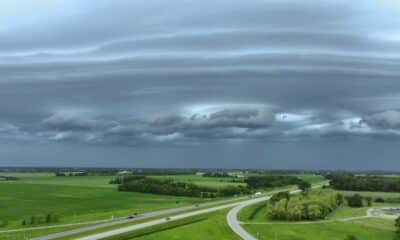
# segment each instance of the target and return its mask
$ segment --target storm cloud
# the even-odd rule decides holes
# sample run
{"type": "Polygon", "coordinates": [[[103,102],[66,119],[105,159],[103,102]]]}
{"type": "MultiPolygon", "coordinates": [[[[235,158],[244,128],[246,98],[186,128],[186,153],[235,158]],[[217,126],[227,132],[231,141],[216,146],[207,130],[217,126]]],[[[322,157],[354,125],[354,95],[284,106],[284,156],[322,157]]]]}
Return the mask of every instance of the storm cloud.
{"type": "Polygon", "coordinates": [[[145,1],[53,1],[49,0],[33,1],[14,0],[0,2],[0,165],[103,166],[172,167],[341,168],[344,162],[351,162],[349,168],[390,169],[397,168],[396,145],[400,139],[400,21],[400,4],[394,0],[370,1],[321,1],[299,2],[290,0],[244,1],[204,1],[198,2],[182,0],[162,1],[157,0],[145,1]],[[381,157],[375,153],[384,146],[387,154],[381,157]]]}

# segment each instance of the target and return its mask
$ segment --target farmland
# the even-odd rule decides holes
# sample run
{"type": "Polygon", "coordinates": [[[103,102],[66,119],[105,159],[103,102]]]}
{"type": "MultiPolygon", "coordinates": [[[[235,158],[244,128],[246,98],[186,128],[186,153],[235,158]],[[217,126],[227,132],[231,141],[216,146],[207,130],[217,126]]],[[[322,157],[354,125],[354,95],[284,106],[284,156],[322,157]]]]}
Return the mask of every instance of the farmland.
{"type": "Polygon", "coordinates": [[[23,218],[35,215],[41,215],[52,213],[59,215],[60,217],[59,223],[79,222],[97,219],[104,219],[132,214],[134,212],[144,212],[175,207],[197,203],[205,200],[194,198],[190,198],[149,194],[121,192],[117,191],[116,186],[108,184],[110,176],[68,177],[57,177],[42,174],[38,175],[23,175],[20,180],[12,182],[2,182],[0,185],[0,206],[2,206],[2,211],[0,211],[0,218],[8,221],[7,228],[21,227],[21,222],[23,218]]]}

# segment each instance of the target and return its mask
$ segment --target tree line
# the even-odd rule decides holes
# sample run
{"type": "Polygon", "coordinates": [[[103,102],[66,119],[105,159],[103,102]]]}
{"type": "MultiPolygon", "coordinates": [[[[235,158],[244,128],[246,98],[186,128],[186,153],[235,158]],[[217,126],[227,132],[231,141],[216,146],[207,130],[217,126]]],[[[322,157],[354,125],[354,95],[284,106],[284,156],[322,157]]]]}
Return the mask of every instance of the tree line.
{"type": "Polygon", "coordinates": [[[270,175],[268,176],[249,176],[246,180],[245,178],[245,183],[247,183],[248,187],[255,189],[259,188],[263,188],[280,187],[291,185],[299,185],[307,187],[305,185],[309,186],[310,184],[309,183],[302,180],[297,177],[293,176],[292,176],[270,175]]]}
{"type": "Polygon", "coordinates": [[[59,222],[59,216],[55,214],[49,213],[48,214],[42,215],[34,215],[27,217],[24,218],[21,223],[22,226],[31,225],[43,224],[46,223],[46,224],[51,223],[59,222]]]}
{"type": "Polygon", "coordinates": [[[180,182],[175,181],[172,179],[156,179],[144,177],[145,176],[139,177],[126,176],[120,180],[116,180],[119,182],[118,190],[121,191],[137,192],[159,194],[179,196],[201,197],[208,198],[212,198],[219,197],[236,195],[241,194],[247,194],[251,192],[247,187],[243,186],[230,186],[215,188],[204,186],[200,186],[192,183],[180,182]]]}
{"type": "Polygon", "coordinates": [[[0,180],[7,181],[11,181],[18,180],[18,178],[13,176],[0,176],[0,180]]]}
{"type": "Polygon", "coordinates": [[[299,188],[303,190],[309,188],[311,184],[293,176],[251,176],[245,180],[246,186],[239,185],[235,186],[231,185],[217,188],[205,186],[201,186],[191,183],[175,181],[172,178],[168,179],[159,179],[149,178],[143,175],[125,175],[110,180],[109,184],[119,184],[118,190],[123,191],[138,192],[182,196],[201,197],[212,198],[245,194],[249,194],[257,190],[262,188],[279,187],[297,184],[299,188]]]}
{"type": "Polygon", "coordinates": [[[330,180],[330,186],[335,189],[341,190],[362,191],[385,192],[396,192],[400,191],[400,178],[396,177],[371,176],[359,176],[340,174],[342,175],[332,175],[327,178],[330,180]]]}

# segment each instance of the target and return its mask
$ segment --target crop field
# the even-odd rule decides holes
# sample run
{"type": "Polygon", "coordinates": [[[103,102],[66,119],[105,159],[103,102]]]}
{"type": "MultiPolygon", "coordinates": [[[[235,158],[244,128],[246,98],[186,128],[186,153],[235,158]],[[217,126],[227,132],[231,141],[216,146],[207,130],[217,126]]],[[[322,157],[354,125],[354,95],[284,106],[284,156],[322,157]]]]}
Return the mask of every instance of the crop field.
{"type": "Polygon", "coordinates": [[[21,223],[24,218],[52,213],[58,215],[60,218],[58,223],[78,222],[99,219],[104,219],[128,215],[134,212],[144,212],[169,208],[198,203],[204,200],[198,198],[180,197],[137,193],[123,192],[119,192],[116,185],[107,184],[112,176],[66,177],[57,177],[46,174],[31,175],[27,174],[22,174],[19,181],[5,181],[0,183],[0,219],[8,221],[6,228],[22,227],[21,223]]]}
{"type": "Polygon", "coordinates": [[[186,182],[192,183],[198,185],[212,187],[222,187],[232,185],[236,186],[239,185],[244,185],[246,184],[242,181],[245,180],[240,178],[220,177],[206,177],[195,175],[168,175],[164,176],[151,176],[152,178],[163,179],[174,179],[175,181],[186,182]]]}

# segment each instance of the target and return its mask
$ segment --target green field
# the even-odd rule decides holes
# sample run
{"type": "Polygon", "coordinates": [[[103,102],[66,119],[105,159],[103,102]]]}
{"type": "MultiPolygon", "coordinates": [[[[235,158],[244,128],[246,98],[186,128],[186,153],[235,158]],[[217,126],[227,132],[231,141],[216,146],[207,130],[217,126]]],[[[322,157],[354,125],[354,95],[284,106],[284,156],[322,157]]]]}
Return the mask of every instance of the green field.
{"type": "Polygon", "coordinates": [[[243,179],[226,177],[227,178],[221,177],[206,177],[195,175],[167,175],[165,176],[150,176],[151,178],[164,179],[174,179],[175,181],[186,182],[192,183],[198,185],[212,187],[222,187],[231,185],[235,186],[240,185],[245,185],[245,183],[243,183],[243,179]],[[234,181],[241,181],[239,182],[232,182],[234,181]]]}
{"type": "MultiPolygon", "coordinates": [[[[229,210],[221,211],[210,213],[195,217],[196,219],[205,218],[207,219],[203,220],[189,224],[184,225],[165,230],[163,229],[165,226],[160,229],[160,226],[149,229],[154,231],[154,233],[144,235],[140,237],[135,237],[134,240],[158,240],[162,239],[175,240],[185,240],[189,239],[194,240],[202,240],[206,239],[213,240],[239,240],[240,238],[235,235],[228,226],[226,222],[226,215],[229,210]]],[[[129,238],[125,240],[133,240],[133,238],[129,238]]]]}
{"type": "Polygon", "coordinates": [[[271,240],[271,239],[278,240],[344,240],[347,235],[353,235],[362,240],[392,240],[394,236],[394,231],[393,222],[391,221],[380,219],[367,219],[350,222],[317,223],[311,224],[273,224],[263,225],[259,224],[247,225],[243,225],[246,230],[254,236],[259,236],[256,238],[260,239],[271,240]]]}
{"type": "MultiPolygon", "coordinates": [[[[321,221],[311,222],[294,222],[272,221],[268,219],[267,207],[260,207],[264,203],[259,203],[247,207],[241,210],[238,214],[238,218],[241,222],[250,223],[242,225],[247,231],[260,239],[293,240],[344,240],[347,235],[353,235],[362,240],[392,240],[393,238],[395,229],[393,220],[377,218],[369,218],[347,221],[349,222],[327,222],[321,221]],[[250,217],[258,207],[258,210],[251,220],[250,217]]],[[[334,220],[355,217],[365,216],[369,208],[373,207],[396,206],[400,204],[380,203],[373,203],[371,207],[351,208],[347,206],[340,207],[328,216],[328,220],[334,220]]],[[[344,192],[345,195],[351,195],[358,193],[367,196],[375,197],[379,196],[386,197],[396,197],[397,193],[381,193],[359,192],[344,192]]]]}
{"type": "Polygon", "coordinates": [[[107,176],[103,177],[55,177],[44,174],[36,175],[30,175],[24,174],[21,179],[13,182],[9,181],[0,183],[0,219],[8,221],[7,228],[21,227],[22,219],[34,215],[43,215],[49,213],[53,213],[60,216],[60,223],[78,222],[99,219],[104,219],[132,214],[134,212],[144,212],[169,208],[198,203],[207,200],[196,198],[168,196],[138,193],[122,192],[117,191],[117,186],[108,184],[111,177],[107,176]]]}

